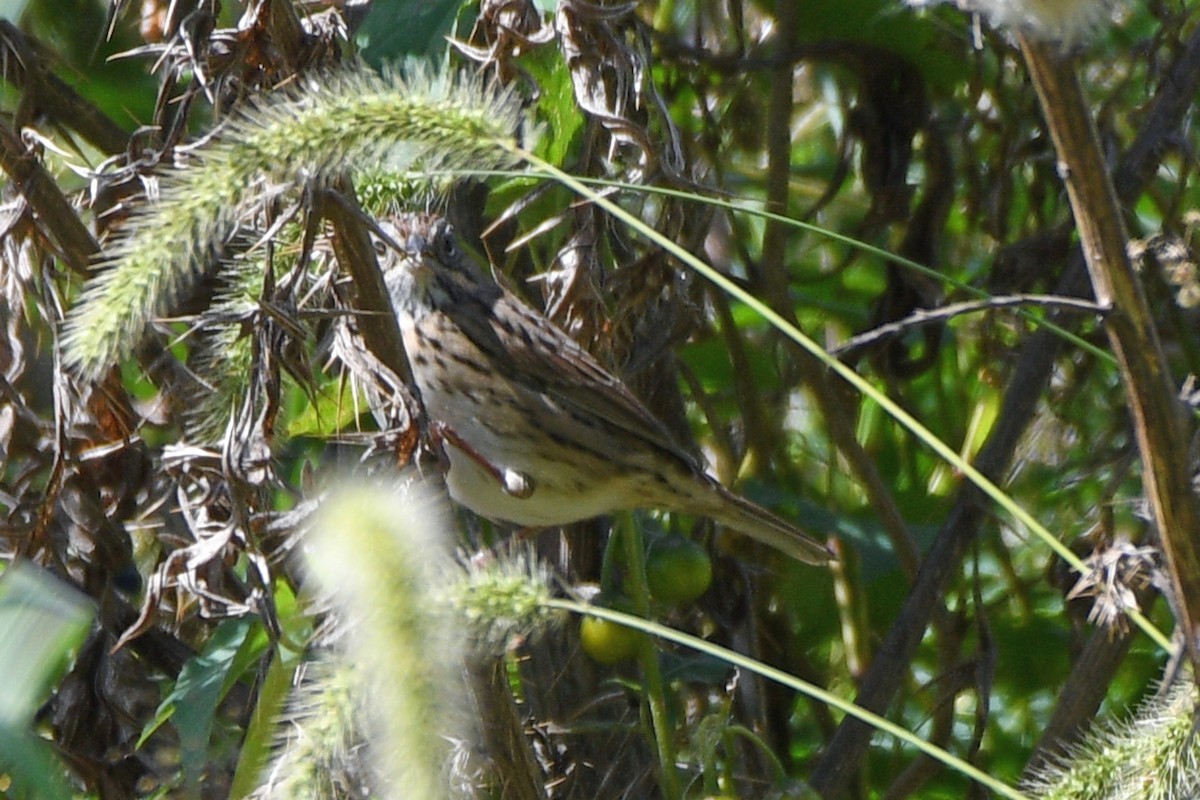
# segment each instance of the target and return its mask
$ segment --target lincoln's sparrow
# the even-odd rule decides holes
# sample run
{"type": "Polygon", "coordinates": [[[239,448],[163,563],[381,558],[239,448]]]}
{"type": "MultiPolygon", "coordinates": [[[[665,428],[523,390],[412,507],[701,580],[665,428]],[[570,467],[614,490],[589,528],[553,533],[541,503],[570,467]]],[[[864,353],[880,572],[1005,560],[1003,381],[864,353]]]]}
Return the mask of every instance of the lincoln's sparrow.
{"type": "Polygon", "coordinates": [[[705,516],[810,564],[829,561],[830,553],[795,527],[724,488],[706,473],[632,393],[571,338],[500,286],[461,251],[449,225],[438,217],[404,215],[382,223],[398,248],[384,248],[383,265],[412,369],[434,434],[440,436],[449,464],[447,484],[453,498],[481,516],[528,526],[560,525],[621,509],[659,508],[705,516]]]}

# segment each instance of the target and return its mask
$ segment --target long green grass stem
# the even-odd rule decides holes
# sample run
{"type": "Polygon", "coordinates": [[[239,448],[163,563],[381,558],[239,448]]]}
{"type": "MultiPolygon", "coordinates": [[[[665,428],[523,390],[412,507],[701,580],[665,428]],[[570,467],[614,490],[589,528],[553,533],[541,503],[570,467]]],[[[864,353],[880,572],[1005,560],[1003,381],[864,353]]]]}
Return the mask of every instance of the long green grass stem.
{"type": "Polygon", "coordinates": [[[896,724],[822,688],[739,653],[649,620],[632,615],[572,600],[554,599],[546,601],[549,607],[575,613],[596,616],[693,649],[760,676],[820,701],[862,721],[882,732],[899,739],[1008,800],[1031,800],[1028,796],[984,772],[977,767],[920,738],[896,724]]]}
{"type": "MultiPolygon", "coordinates": [[[[638,657],[660,765],[660,787],[666,800],[680,800],[683,796],[677,771],[673,727],[670,721],[665,689],[657,648],[649,638],[644,638],[639,648],[638,657]]],[[[626,565],[626,589],[638,614],[644,617],[649,615],[651,602],[645,568],[645,549],[640,530],[630,519],[628,515],[624,515],[624,522],[619,527],[619,534],[624,544],[624,554],[626,565]]]]}
{"type": "MultiPolygon", "coordinates": [[[[873,386],[850,367],[829,355],[820,345],[787,322],[783,317],[736,283],[608,198],[596,193],[577,179],[530,153],[521,151],[520,156],[533,166],[602,208],[690,267],[730,295],[755,310],[770,324],[824,364],[866,397],[872,400],[938,455],[957,469],[1018,522],[1043,541],[1060,557],[1079,573],[1085,573],[1088,569],[1080,558],[993,482],[897,403],[873,386]]],[[[1136,608],[1126,608],[1125,612],[1159,647],[1168,652],[1172,649],[1170,639],[1136,608]]]]}

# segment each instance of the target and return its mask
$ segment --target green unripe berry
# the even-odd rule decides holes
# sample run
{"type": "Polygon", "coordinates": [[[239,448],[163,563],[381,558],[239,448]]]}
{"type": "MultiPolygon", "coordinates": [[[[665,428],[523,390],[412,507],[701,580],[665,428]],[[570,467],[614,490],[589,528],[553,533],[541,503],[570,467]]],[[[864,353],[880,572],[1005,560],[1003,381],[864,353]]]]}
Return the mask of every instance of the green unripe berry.
{"type": "Polygon", "coordinates": [[[670,605],[682,605],[694,601],[706,591],[712,581],[712,563],[707,553],[700,545],[682,536],[668,536],[656,540],[650,546],[646,561],[646,578],[652,597],[659,602],[670,605]]]}

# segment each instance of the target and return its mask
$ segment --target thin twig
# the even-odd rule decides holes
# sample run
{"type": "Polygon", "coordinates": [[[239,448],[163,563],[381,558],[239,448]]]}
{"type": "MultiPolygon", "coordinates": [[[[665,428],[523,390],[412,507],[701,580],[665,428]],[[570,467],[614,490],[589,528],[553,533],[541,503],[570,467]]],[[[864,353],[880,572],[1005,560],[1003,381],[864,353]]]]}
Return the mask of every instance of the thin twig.
{"type": "Polygon", "coordinates": [[[386,285],[370,237],[370,227],[378,228],[359,206],[346,185],[339,191],[323,192],[323,215],[331,221],[335,229],[334,250],[339,262],[352,276],[355,288],[355,304],[358,310],[365,312],[357,317],[359,331],[368,349],[410,389],[406,401],[415,404],[408,410],[417,412],[415,418],[423,437],[426,432],[426,419],[386,285]]]}
{"type": "MultiPolygon", "coordinates": [[[[815,360],[798,348],[791,349],[826,423],[835,446],[847,461],[875,510],[896,553],[902,569],[910,580],[916,577],[919,561],[919,551],[894,499],[880,475],[877,466],[857,439],[853,423],[846,413],[841,388],[815,360]]],[[[793,108],[793,66],[789,60],[779,62],[771,93],[767,135],[768,159],[767,210],[785,214],[790,193],[791,123],[793,108]]],[[[760,292],[774,309],[790,322],[796,322],[788,292],[785,256],[790,228],[775,220],[769,220],[764,230],[761,261],[756,277],[760,292]]],[[[777,10],[779,36],[776,45],[781,52],[791,52],[796,46],[799,27],[800,2],[783,2],[777,10]]]]}
{"type": "Polygon", "coordinates": [[[902,336],[910,330],[944,322],[957,316],[983,311],[1014,307],[1032,306],[1076,311],[1089,314],[1104,314],[1106,308],[1090,301],[1063,296],[1023,294],[993,297],[983,300],[962,302],[931,309],[919,309],[902,319],[879,326],[871,330],[854,336],[829,352],[839,358],[891,338],[902,336]]]}
{"type": "Polygon", "coordinates": [[[0,167],[9,174],[14,184],[37,214],[42,224],[61,250],[63,259],[71,269],[82,275],[87,275],[91,260],[99,251],[99,246],[70,203],[64,196],[52,178],[32,153],[28,152],[21,140],[6,123],[0,120],[0,167]]]}
{"type": "Polygon", "coordinates": [[[27,98],[31,99],[39,116],[47,117],[78,132],[85,139],[106,154],[121,153],[128,146],[129,134],[125,131],[97,106],[82,96],[47,68],[39,44],[6,20],[0,20],[0,62],[4,66],[3,75],[6,80],[25,92],[27,98]]]}

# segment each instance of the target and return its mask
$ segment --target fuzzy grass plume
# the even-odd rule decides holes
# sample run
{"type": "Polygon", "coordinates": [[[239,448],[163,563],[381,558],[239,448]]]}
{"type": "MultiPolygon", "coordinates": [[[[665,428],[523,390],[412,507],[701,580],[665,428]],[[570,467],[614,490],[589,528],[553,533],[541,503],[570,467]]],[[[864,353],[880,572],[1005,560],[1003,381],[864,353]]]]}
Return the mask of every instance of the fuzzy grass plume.
{"type": "Polygon", "coordinates": [[[474,660],[493,662],[514,645],[539,637],[566,619],[564,612],[547,608],[553,589],[551,575],[526,545],[464,564],[451,558],[449,519],[423,483],[414,479],[405,487],[360,486],[331,493],[306,541],[307,572],[315,579],[318,604],[335,612],[326,643],[304,669],[281,723],[277,751],[251,800],[334,800],[411,797],[433,800],[471,795],[476,778],[448,740],[469,741],[478,722],[469,718],[465,674],[474,660]]]}
{"type": "Polygon", "coordinates": [[[251,318],[257,308],[258,298],[262,295],[264,278],[268,266],[265,258],[224,265],[221,276],[226,284],[217,292],[210,310],[212,319],[202,322],[202,333],[193,343],[190,365],[194,373],[210,390],[198,394],[184,411],[184,429],[188,439],[208,444],[219,442],[225,436],[231,417],[236,417],[238,404],[242,402],[252,381],[255,337],[246,331],[243,321],[251,318]]]}
{"type": "MultiPolygon", "coordinates": [[[[1005,30],[1030,34],[1039,39],[1062,42],[1069,45],[1079,41],[1111,17],[1118,0],[956,0],[956,4],[965,10],[984,15],[994,27],[1005,30]]],[[[938,0],[908,0],[910,5],[926,5],[938,0]]]]}
{"type": "Polygon", "coordinates": [[[452,796],[449,768],[452,752],[446,737],[470,738],[463,674],[465,647],[461,626],[448,606],[437,597],[451,570],[451,529],[443,508],[421,482],[415,480],[402,490],[371,486],[335,491],[324,504],[308,543],[308,567],[345,626],[345,659],[351,665],[365,714],[363,724],[376,783],[373,798],[409,797],[434,799],[452,796]]]}
{"type": "Polygon", "coordinates": [[[282,727],[278,752],[261,783],[252,795],[253,800],[340,800],[370,796],[369,777],[361,756],[361,730],[358,725],[364,708],[355,664],[327,656],[306,665],[304,677],[293,693],[285,723],[282,727]]]}
{"type": "Polygon", "coordinates": [[[445,591],[448,602],[457,612],[469,635],[472,652],[481,657],[500,657],[516,644],[537,639],[562,624],[566,617],[565,612],[550,607],[548,601],[553,595],[553,579],[548,568],[539,561],[531,548],[516,544],[506,552],[470,563],[459,579],[447,584],[445,591]]]}
{"type": "Polygon", "coordinates": [[[1200,739],[1195,730],[1196,686],[1190,676],[1183,676],[1172,686],[1144,703],[1130,721],[1104,724],[1089,732],[1080,745],[1059,762],[1044,767],[1026,789],[1034,797],[1044,800],[1180,800],[1200,796],[1200,739]]]}
{"type": "Polygon", "coordinates": [[[417,167],[430,170],[460,166],[499,168],[514,165],[520,114],[517,97],[466,76],[418,71],[406,77],[394,71],[380,75],[359,65],[306,79],[299,86],[273,94],[226,124],[211,141],[192,150],[187,164],[162,174],[160,197],[133,214],[99,266],[104,270],[88,284],[67,321],[64,338],[65,361],[84,379],[96,378],[106,367],[130,354],[150,321],[169,312],[205,270],[217,261],[229,237],[258,202],[368,166],[402,170],[417,167]]]}

